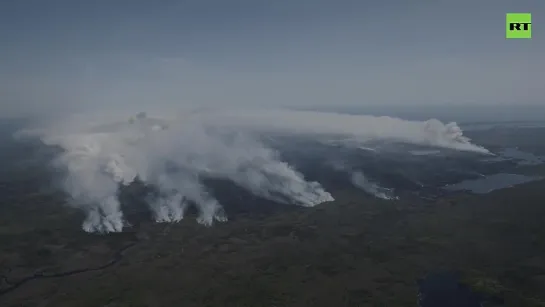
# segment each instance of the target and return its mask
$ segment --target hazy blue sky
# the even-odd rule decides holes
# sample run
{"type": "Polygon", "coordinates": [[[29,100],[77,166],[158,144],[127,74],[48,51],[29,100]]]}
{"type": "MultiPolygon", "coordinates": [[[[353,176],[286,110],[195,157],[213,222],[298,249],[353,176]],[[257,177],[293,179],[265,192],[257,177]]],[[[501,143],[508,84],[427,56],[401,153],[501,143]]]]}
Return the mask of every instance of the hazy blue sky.
{"type": "Polygon", "coordinates": [[[279,105],[298,106],[321,105],[502,104],[545,104],[545,0],[422,0],[418,1],[400,0],[368,1],[336,0],[213,0],[164,1],[114,0],[1,0],[0,5],[0,114],[7,115],[53,111],[61,108],[102,107],[141,105],[171,106],[192,104],[209,106],[241,104],[263,106],[279,105]],[[506,12],[532,12],[534,24],[532,40],[505,40],[505,16],[506,12]]]}

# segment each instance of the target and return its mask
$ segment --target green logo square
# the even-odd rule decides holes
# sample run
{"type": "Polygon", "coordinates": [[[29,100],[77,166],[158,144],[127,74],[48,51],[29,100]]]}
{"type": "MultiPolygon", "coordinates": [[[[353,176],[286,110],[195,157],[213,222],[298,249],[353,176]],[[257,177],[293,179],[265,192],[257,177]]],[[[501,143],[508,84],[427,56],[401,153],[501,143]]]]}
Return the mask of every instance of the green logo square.
{"type": "Polygon", "coordinates": [[[515,38],[516,39],[531,39],[531,13],[506,13],[506,38],[509,39],[515,38]]]}

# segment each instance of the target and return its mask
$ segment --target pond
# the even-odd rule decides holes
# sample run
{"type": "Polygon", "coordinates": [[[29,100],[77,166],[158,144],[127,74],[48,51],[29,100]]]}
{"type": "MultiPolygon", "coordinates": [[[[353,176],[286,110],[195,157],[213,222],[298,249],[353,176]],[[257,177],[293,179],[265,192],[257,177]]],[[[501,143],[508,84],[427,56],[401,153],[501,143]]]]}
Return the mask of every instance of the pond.
{"type": "Polygon", "coordinates": [[[419,307],[482,307],[479,295],[473,292],[466,286],[459,283],[457,274],[449,272],[442,272],[429,275],[418,281],[419,292],[418,297],[418,301],[419,307]]]}
{"type": "Polygon", "coordinates": [[[512,187],[516,185],[533,181],[541,179],[540,177],[516,174],[502,173],[498,173],[481,178],[462,181],[458,183],[445,186],[444,189],[452,191],[460,191],[464,190],[472,192],[478,194],[485,194],[495,190],[512,187]]]}

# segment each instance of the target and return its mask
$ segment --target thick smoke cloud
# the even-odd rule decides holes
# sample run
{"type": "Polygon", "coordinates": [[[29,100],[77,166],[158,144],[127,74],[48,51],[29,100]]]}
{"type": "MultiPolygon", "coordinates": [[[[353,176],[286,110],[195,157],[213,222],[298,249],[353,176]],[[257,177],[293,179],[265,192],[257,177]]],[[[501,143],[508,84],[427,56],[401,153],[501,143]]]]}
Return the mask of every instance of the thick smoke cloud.
{"type": "Polygon", "coordinates": [[[201,114],[204,120],[214,122],[217,126],[230,127],[235,127],[252,131],[285,133],[290,134],[354,136],[362,143],[368,140],[378,140],[383,139],[408,143],[484,153],[490,153],[485,148],[472,144],[468,138],[463,135],[462,131],[455,122],[444,124],[435,119],[423,122],[402,120],[397,118],[383,116],[379,117],[360,115],[354,115],[318,112],[296,111],[275,110],[266,112],[258,111],[237,112],[231,111],[212,114],[201,114]]]}
{"type": "MultiPolygon", "coordinates": [[[[60,147],[62,152],[55,161],[56,165],[66,171],[64,187],[73,200],[72,205],[87,212],[82,228],[89,232],[120,232],[126,224],[117,195],[119,186],[129,184],[137,178],[158,190],[146,200],[156,222],[176,222],[182,220],[189,205],[194,204],[198,210],[198,223],[211,226],[215,221],[227,221],[227,216],[221,204],[205,186],[205,179],[212,178],[229,180],[255,194],[275,201],[303,206],[314,206],[334,199],[318,182],[308,182],[300,172],[280,159],[279,153],[260,142],[260,137],[275,134],[298,135],[319,138],[352,137],[356,146],[361,146],[371,140],[388,140],[485,153],[489,152],[484,148],[471,144],[455,123],[445,125],[438,121],[416,122],[387,117],[358,116],[337,114],[280,110],[268,111],[202,111],[184,112],[171,117],[153,118],[141,113],[134,117],[126,116],[117,120],[80,117],[67,118],[20,134],[38,136],[45,144],[60,147]]],[[[368,181],[362,173],[353,172],[352,183],[382,198],[393,198],[385,191],[368,181]]]]}

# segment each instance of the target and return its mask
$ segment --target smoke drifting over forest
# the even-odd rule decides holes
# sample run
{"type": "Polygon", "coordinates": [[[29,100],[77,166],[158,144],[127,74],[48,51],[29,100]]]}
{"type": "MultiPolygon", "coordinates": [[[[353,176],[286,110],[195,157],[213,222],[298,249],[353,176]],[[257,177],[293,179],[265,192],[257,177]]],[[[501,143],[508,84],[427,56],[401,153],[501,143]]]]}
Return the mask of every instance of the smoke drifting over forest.
{"type": "MultiPolygon", "coordinates": [[[[120,232],[128,224],[121,209],[118,193],[120,185],[128,185],[138,180],[155,189],[145,198],[155,222],[176,222],[182,220],[189,206],[198,208],[198,222],[210,226],[216,221],[227,221],[227,213],[204,182],[208,179],[227,180],[257,196],[277,202],[310,207],[335,199],[320,183],[308,180],[295,166],[283,161],[281,151],[264,141],[268,138],[287,136],[318,140],[324,144],[341,142],[346,146],[362,149],[371,142],[388,141],[488,154],[487,150],[470,142],[455,123],[444,124],[434,119],[425,122],[409,121],[395,118],[284,110],[220,111],[201,110],[184,112],[166,117],[154,117],[145,113],[134,114],[116,118],[111,116],[72,116],[20,131],[18,137],[38,137],[44,144],[61,148],[53,164],[65,174],[62,186],[71,198],[71,205],[84,211],[87,215],[82,226],[86,232],[120,232]]],[[[350,173],[352,184],[382,199],[395,199],[389,191],[368,180],[362,172],[342,169],[350,173]]]]}

